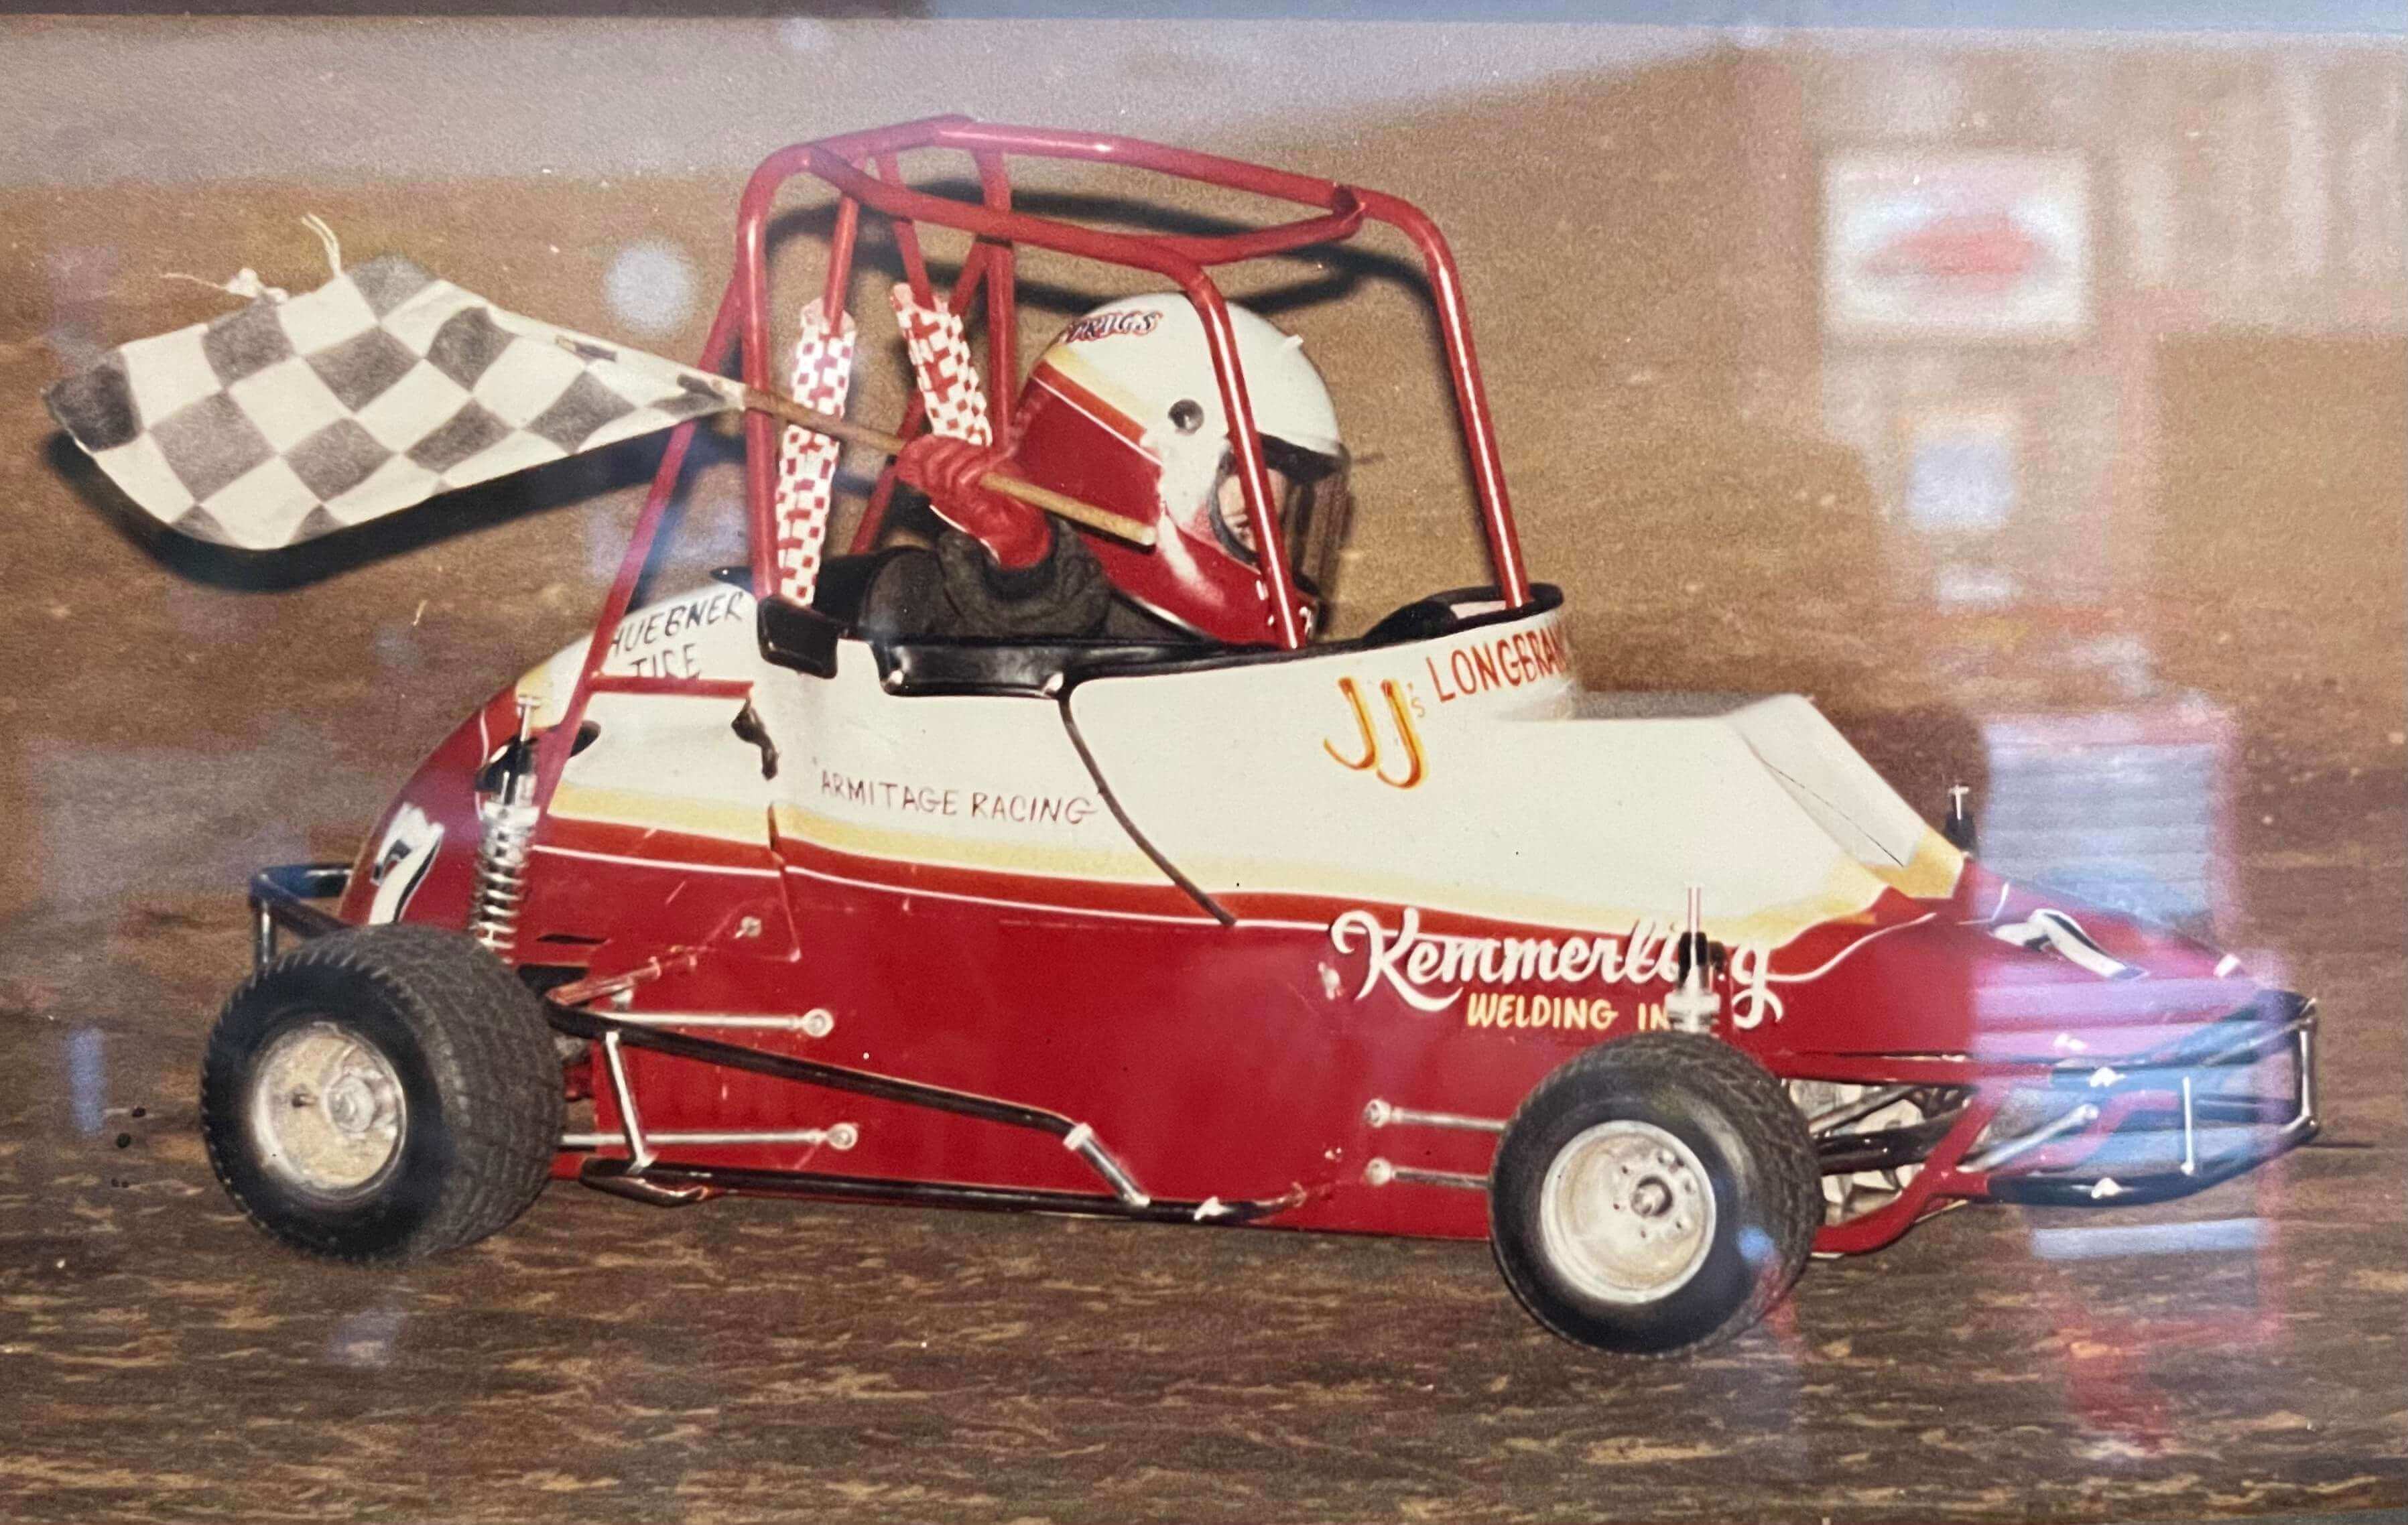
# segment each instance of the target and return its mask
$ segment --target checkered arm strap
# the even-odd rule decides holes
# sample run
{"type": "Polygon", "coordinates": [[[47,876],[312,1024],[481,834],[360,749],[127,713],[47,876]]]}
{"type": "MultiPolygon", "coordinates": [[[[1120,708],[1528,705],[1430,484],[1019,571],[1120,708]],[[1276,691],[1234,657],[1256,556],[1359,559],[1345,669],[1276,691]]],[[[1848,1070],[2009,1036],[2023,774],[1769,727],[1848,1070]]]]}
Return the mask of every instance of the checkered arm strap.
{"type": "MultiPolygon", "coordinates": [[[[776,553],[779,596],[801,604],[810,604],[814,592],[832,510],[833,484],[842,445],[835,437],[791,425],[782,430],[776,495],[776,553]]],[[[806,406],[836,417],[844,415],[856,343],[856,329],[850,314],[839,313],[839,324],[832,332],[823,300],[815,297],[802,311],[792,375],[793,396],[806,406]]]]}
{"type": "Polygon", "coordinates": [[[993,442],[985,397],[967,343],[962,319],[951,312],[943,295],[933,296],[933,307],[918,306],[908,284],[896,283],[889,295],[910,353],[932,433],[985,446],[993,442]]]}

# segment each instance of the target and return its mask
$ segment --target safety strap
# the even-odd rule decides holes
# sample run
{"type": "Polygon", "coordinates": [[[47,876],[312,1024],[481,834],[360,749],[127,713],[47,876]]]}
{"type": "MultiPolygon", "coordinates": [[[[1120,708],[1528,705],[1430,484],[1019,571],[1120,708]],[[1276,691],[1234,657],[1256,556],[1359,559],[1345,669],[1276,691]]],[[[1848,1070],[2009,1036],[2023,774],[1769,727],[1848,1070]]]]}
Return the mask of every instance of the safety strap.
{"type": "MultiPolygon", "coordinates": [[[[778,595],[807,606],[814,594],[832,508],[834,479],[841,447],[835,437],[790,425],[782,431],[775,501],[778,595]]],[[[840,326],[831,334],[823,301],[816,297],[802,310],[792,375],[792,394],[806,406],[832,415],[844,415],[855,348],[856,329],[850,314],[840,314],[840,326]]]]}
{"type": "Polygon", "coordinates": [[[896,283],[889,293],[914,370],[931,432],[982,446],[992,444],[992,430],[984,394],[967,343],[963,321],[951,311],[944,295],[932,295],[930,306],[920,306],[908,284],[896,283]]]}

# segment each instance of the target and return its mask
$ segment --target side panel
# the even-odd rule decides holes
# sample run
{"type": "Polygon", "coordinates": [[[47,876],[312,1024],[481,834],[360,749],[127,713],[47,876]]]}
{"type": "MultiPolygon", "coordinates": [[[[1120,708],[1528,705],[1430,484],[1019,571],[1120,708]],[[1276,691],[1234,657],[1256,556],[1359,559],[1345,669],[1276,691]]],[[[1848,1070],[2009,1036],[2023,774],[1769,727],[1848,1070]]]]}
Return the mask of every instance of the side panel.
{"type": "Polygon", "coordinates": [[[1303,896],[1340,905],[1388,905],[1617,935],[1682,918],[1690,888],[1701,888],[1706,931],[1725,943],[1776,949],[1817,925],[1867,911],[1886,886],[1795,801],[1728,713],[1582,718],[1552,612],[1428,642],[1192,673],[1097,677],[1074,688],[1068,707],[1108,782],[1142,833],[1184,873],[1217,896],[1303,896]]]}
{"type": "MultiPolygon", "coordinates": [[[[796,932],[793,959],[712,957],[698,970],[645,983],[636,1011],[824,1012],[827,1033],[748,1031],[742,1041],[857,1069],[1045,1108],[1087,1123],[1152,1194],[1173,1198],[1306,1198],[1281,1224],[1477,1236],[1486,1231],[1481,1193],[1423,1185],[1365,1186],[1363,1167],[1374,1154],[1426,1169],[1484,1173],[1494,1139],[1482,1133],[1374,1134],[1363,1116],[1369,1101],[1503,1117],[1535,1079],[1595,1034],[1466,1024],[1459,1008],[1433,1014],[1362,983],[1360,969],[1331,944],[1328,916],[1225,926],[1159,869],[1114,819],[1051,701],[1034,697],[900,697],[882,691],[867,651],[848,644],[833,680],[773,671],[756,676],[753,698],[779,749],[768,840],[796,932]]],[[[1051,1136],[638,1054],[630,1064],[648,1129],[667,1131],[856,1125],[854,1149],[685,1149],[686,1159],[1092,1192],[1097,1178],[1051,1136]]],[[[754,877],[732,837],[676,834],[676,811],[609,820],[591,809],[577,823],[582,878],[611,895],[740,893],[754,877]]]]}
{"type": "MultiPolygon", "coordinates": [[[[1728,1039],[1790,1073],[1868,1051],[2125,1052],[2154,1026],[2233,999],[2225,966],[2100,920],[2108,953],[2149,967],[2153,978],[2111,981],[1996,940],[1986,927],[2038,904],[1978,876],[1976,906],[1954,860],[1909,844],[1914,823],[1820,720],[1795,705],[1573,696],[1543,618],[1399,648],[1080,684],[1068,706],[1116,793],[1098,784],[1053,699],[890,694],[866,648],[849,643],[830,681],[763,666],[735,593],[709,589],[631,618],[612,664],[742,680],[763,726],[739,734],[744,698],[603,694],[540,837],[520,957],[610,973],[666,957],[667,972],[637,987],[632,1014],[730,1013],[784,1019],[740,1041],[849,1068],[1047,1109],[1083,1123],[1158,1198],[1296,1199],[1276,1226],[1472,1236],[1486,1231],[1482,1193],[1403,1177],[1374,1187],[1366,1166],[1483,1175],[1493,1133],[1370,1124],[1367,1105],[1503,1119],[1543,1075],[1584,1048],[1660,1024],[1684,884],[1708,886],[1708,930],[1735,949],[1720,982],[1728,1039]],[[1226,922],[1169,877],[1120,822],[1115,799],[1211,891],[1226,922]]],[[[857,1127],[857,1147],[676,1146],[672,1159],[1094,1193],[1102,1184],[1053,1136],[635,1052],[628,1062],[650,1132],[857,1127]]],[[[509,737],[517,705],[505,691],[440,747],[368,843],[346,913],[461,924],[474,871],[474,776],[509,737]]],[[[522,683],[542,718],[565,683],[568,652],[522,683]]],[[[618,1120],[604,1085],[596,1126],[618,1120]]]]}
{"type": "MultiPolygon", "coordinates": [[[[1324,924],[1224,924],[1198,915],[1045,904],[1040,883],[842,855],[784,842],[790,901],[803,948],[792,965],[740,967],[727,961],[644,986],[637,1010],[820,1010],[832,1025],[820,1038],[795,1031],[742,1033],[741,1041],[838,1065],[1044,1108],[1087,1124],[1151,1194],[1170,1199],[1305,1197],[1273,1225],[1478,1237],[1486,1232],[1482,1193],[1423,1184],[1366,1185],[1363,1170],[1374,1156],[1423,1169],[1484,1174],[1495,1139],[1486,1133],[1370,1128],[1364,1112],[1369,1101],[1503,1119],[1540,1076],[1590,1043],[1636,1027],[1636,1001],[1596,1012],[1600,1031],[1465,1019],[1464,1006],[1420,1011],[1385,988],[1359,991],[1359,962],[1336,953],[1324,924]]],[[[648,1125],[655,1129],[857,1125],[861,1141],[852,1151],[686,1151],[689,1158],[894,1177],[1097,1192],[1102,1183],[1051,1136],[639,1055],[631,1056],[648,1125]]]]}
{"type": "MultiPolygon", "coordinates": [[[[597,693],[588,703],[585,735],[566,768],[536,843],[518,955],[528,962],[621,967],[664,948],[711,947],[749,958],[792,957],[795,942],[769,843],[769,807],[776,774],[791,764],[773,746],[766,749],[738,731],[746,699],[673,694],[597,693]]],[[[738,589],[713,584],[631,613],[617,632],[603,671],[612,675],[760,680],[780,674],[761,662],[754,644],[752,596],[738,589]]],[[[534,704],[537,725],[556,722],[582,653],[573,647],[523,678],[517,693],[534,704]]]]}
{"type": "MultiPolygon", "coordinates": [[[[767,802],[757,752],[726,729],[739,704],[606,694],[594,701],[595,741],[572,760],[567,794],[545,823],[538,856],[578,846],[587,820],[632,820],[648,831],[693,832],[700,812],[710,820],[704,835],[752,847],[752,865],[766,867],[767,802]]],[[[480,825],[474,794],[476,779],[516,734],[520,700],[532,703],[531,723],[538,730],[557,722],[584,652],[581,641],[558,652],[483,705],[429,754],[364,843],[340,915],[352,923],[398,919],[465,927],[474,890],[480,825]]],[[[752,677],[764,669],[753,648],[752,597],[740,589],[710,584],[630,613],[615,634],[603,671],[615,676],[752,677]]],[[[595,939],[627,922],[626,901],[664,903],[666,891],[612,893],[588,871],[535,874],[524,924],[584,940],[525,951],[536,962],[582,962],[595,939]]]]}
{"type": "Polygon", "coordinates": [[[829,856],[876,860],[906,877],[951,870],[999,874],[1034,883],[1028,893],[1047,902],[1112,905],[1194,916],[1197,908],[1129,837],[1109,807],[1066,733],[1057,705],[1035,696],[896,696],[883,691],[868,648],[847,641],[835,677],[824,680],[770,669],[756,684],[754,700],[781,750],[781,767],[770,792],[781,849],[796,874],[838,873],[829,856]]]}

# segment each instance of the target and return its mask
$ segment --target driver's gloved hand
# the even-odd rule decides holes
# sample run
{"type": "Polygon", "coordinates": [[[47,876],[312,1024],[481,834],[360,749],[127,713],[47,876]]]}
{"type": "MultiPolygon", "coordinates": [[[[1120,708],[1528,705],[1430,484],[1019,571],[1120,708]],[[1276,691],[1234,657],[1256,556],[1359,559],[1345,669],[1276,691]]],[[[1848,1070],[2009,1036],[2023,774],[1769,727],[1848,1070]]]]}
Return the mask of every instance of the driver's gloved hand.
{"type": "Polygon", "coordinates": [[[935,514],[982,546],[997,566],[1009,572],[1030,568],[1046,560],[1054,539],[1047,516],[1038,508],[979,485],[982,477],[994,471],[1015,471],[1009,448],[982,446],[930,433],[910,440],[895,461],[898,479],[925,494],[935,514]]]}
{"type": "Polygon", "coordinates": [[[941,634],[1012,638],[1082,637],[1097,633],[1112,605],[1111,586],[1078,533],[1046,519],[1041,528],[1048,541],[1038,561],[1020,568],[1000,567],[978,541],[957,532],[940,534],[935,548],[945,612],[940,618],[941,634]]]}

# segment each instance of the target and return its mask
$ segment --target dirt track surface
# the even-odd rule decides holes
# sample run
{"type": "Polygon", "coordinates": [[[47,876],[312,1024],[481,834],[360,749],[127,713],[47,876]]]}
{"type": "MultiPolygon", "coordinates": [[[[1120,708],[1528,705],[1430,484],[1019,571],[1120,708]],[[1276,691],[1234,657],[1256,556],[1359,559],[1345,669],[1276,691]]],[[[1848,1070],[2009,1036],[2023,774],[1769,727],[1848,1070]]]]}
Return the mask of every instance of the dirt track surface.
{"type": "MultiPolygon", "coordinates": [[[[1615,1365],[1551,1340],[1514,1307],[1481,1247],[734,1201],[667,1214],[557,1186],[512,1230],[450,1260],[400,1273],[334,1269],[284,1255],[243,1223],[212,1182],[195,1133],[194,1079],[205,1022],[247,962],[239,882],[259,862],[346,856],[408,767],[471,704],[583,628],[655,448],[639,446],[461,496],[404,526],[270,566],[169,546],[58,441],[34,396],[75,358],[224,309],[219,298],[155,273],[254,266],[297,290],[321,275],[298,212],[332,218],[353,258],[399,248],[475,289],[579,328],[610,330],[605,267],[631,237],[675,237],[715,281],[735,177],[649,181],[18,191],[0,195],[0,1517],[33,1518],[696,1519],[2096,1518],[2352,1509],[2408,1503],[2403,904],[2407,870],[2398,501],[2311,477],[2274,542],[2198,532],[2128,586],[2108,617],[2230,720],[2231,901],[2218,935],[2323,999],[2330,1146],[2157,1210],[1952,1213],[1873,1259],[1817,1265],[1769,1325],[1699,1361],[1615,1365]],[[2198,1228],[2121,1242],[2097,1230],[2198,1228]]],[[[2112,684],[2068,668],[2044,628],[1956,645],[1876,575],[1882,520],[1848,451],[1710,400],[1741,366],[1748,293],[1778,272],[1714,264],[1729,178],[1715,67],[1687,65],[1297,144],[1224,143],[1414,193],[1456,233],[1535,564],[1569,589],[1573,638],[1592,685],[1810,691],[1919,804],[1961,772],[1980,716],[2108,705],[2112,684]],[[1606,278],[1576,311],[1546,301],[1566,239],[1606,278]],[[1541,173],[1446,149],[1507,119],[1541,173]],[[1568,398],[1560,376],[1604,354],[1618,380],[1568,398]],[[1624,139],[1602,160],[1570,155],[1604,121],[1624,139]]],[[[1349,572],[1354,626],[1463,572],[1464,541],[1412,488],[1452,465],[1418,416],[1426,357],[1385,264],[1311,276],[1338,315],[1292,314],[1342,387],[1375,541],[1349,572]]],[[[2284,460],[2239,407],[2169,457],[2184,461],[2284,460]]],[[[709,529],[661,579],[688,581],[730,549],[709,529]]],[[[730,501],[724,467],[691,496],[700,524],[730,501]]],[[[1039,293],[1032,326],[1077,309],[1078,292],[1039,293]]],[[[691,350],[699,316],[654,343],[691,350]]]]}

